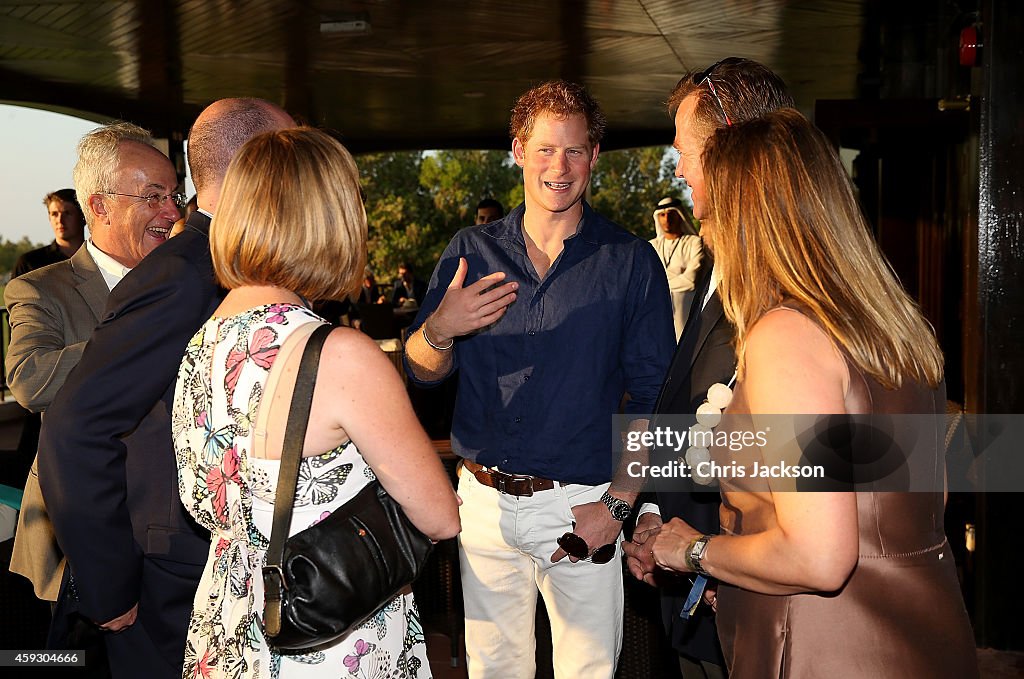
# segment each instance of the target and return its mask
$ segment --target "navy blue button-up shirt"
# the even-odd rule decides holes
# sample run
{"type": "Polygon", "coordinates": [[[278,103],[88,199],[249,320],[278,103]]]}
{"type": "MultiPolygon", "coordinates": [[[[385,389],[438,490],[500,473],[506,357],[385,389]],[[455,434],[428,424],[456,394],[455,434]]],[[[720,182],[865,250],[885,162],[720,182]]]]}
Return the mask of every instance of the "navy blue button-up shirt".
{"type": "Polygon", "coordinates": [[[456,270],[460,256],[468,260],[467,286],[493,272],[502,271],[519,284],[516,300],[496,323],[474,334],[456,339],[453,356],[459,387],[452,431],[452,449],[460,456],[509,472],[595,486],[611,480],[617,459],[612,416],[617,413],[624,393],[631,395],[626,413],[651,413],[674,348],[674,330],[665,271],[650,244],[631,235],[584,204],[583,219],[577,233],[564,241],[564,248],[542,281],[529,259],[522,231],[523,204],[501,220],[461,230],[448,245],[432,275],[425,301],[410,331],[415,331],[438,306],[456,270]]]}

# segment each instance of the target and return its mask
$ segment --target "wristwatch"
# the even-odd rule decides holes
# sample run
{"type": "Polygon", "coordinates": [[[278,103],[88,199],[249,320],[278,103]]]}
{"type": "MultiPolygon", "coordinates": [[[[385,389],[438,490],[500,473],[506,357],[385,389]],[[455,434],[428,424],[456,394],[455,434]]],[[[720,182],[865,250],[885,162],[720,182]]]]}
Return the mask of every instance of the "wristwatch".
{"type": "Polygon", "coordinates": [[[710,575],[702,566],[701,562],[706,552],[707,547],[710,540],[713,536],[709,535],[703,535],[698,538],[694,539],[689,545],[685,553],[685,561],[687,566],[690,570],[706,577],[710,577],[710,575]]]}
{"type": "Polygon", "coordinates": [[[616,498],[606,491],[601,497],[601,502],[605,504],[614,520],[621,522],[626,520],[630,515],[632,511],[632,506],[626,501],[616,498]]]}

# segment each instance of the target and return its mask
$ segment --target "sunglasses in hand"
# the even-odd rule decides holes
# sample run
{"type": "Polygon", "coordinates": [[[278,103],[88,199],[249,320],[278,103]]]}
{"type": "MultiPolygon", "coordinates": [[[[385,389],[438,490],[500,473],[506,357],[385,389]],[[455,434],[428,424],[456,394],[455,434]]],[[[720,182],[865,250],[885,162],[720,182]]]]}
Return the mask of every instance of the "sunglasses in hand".
{"type": "MultiPolygon", "coordinates": [[[[580,560],[589,560],[595,564],[606,564],[614,557],[616,549],[615,543],[609,543],[598,548],[591,555],[589,546],[583,538],[573,532],[567,532],[557,539],[557,544],[569,555],[580,560]]],[[[573,521],[572,525],[573,531],[576,525],[573,521]]]]}

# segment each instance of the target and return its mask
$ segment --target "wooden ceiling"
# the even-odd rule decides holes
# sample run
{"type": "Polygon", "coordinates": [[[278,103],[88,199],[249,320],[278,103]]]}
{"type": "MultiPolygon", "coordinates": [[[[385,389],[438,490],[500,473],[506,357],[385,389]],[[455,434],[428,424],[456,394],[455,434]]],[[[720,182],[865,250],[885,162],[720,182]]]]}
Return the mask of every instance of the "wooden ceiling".
{"type": "Polygon", "coordinates": [[[274,101],[308,122],[336,130],[353,150],[462,147],[507,148],[508,112],[517,95],[534,84],[557,76],[585,83],[602,104],[610,122],[605,148],[669,142],[671,125],[662,103],[681,75],[730,55],[746,56],[767,64],[785,77],[802,109],[810,113],[816,100],[856,98],[865,0],[351,0],[274,1],[270,0],[153,0],[37,1],[0,0],[0,100],[99,118],[121,117],[148,126],[163,137],[186,131],[198,111],[215,98],[252,95],[274,101]],[[365,28],[362,33],[328,32],[330,22],[365,28]]]}

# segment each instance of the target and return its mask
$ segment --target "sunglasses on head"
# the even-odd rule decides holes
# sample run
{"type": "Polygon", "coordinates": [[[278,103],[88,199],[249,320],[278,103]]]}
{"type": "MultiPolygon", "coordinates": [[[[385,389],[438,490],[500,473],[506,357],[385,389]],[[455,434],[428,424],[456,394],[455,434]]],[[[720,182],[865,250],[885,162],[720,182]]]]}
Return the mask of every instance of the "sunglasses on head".
{"type": "MultiPolygon", "coordinates": [[[[555,542],[569,555],[580,560],[589,560],[593,563],[598,565],[607,563],[614,557],[616,549],[615,543],[610,543],[598,548],[591,555],[589,546],[585,540],[573,532],[567,532],[555,542]]],[[[575,530],[575,521],[572,526],[575,530]]]]}
{"type": "Polygon", "coordinates": [[[744,60],[735,56],[720,60],[704,70],[696,74],[692,78],[692,84],[699,86],[704,83],[707,83],[708,88],[711,93],[724,117],[727,126],[731,126],[732,122],[721,101],[711,77],[714,71],[721,65],[730,65],[739,63],[744,60]]]}

